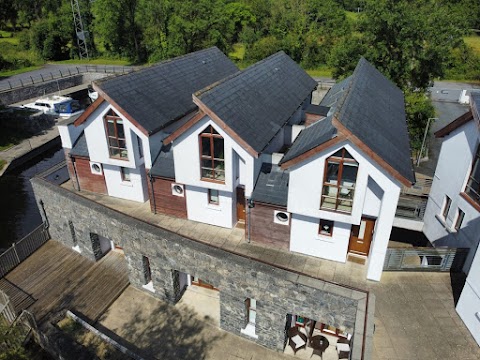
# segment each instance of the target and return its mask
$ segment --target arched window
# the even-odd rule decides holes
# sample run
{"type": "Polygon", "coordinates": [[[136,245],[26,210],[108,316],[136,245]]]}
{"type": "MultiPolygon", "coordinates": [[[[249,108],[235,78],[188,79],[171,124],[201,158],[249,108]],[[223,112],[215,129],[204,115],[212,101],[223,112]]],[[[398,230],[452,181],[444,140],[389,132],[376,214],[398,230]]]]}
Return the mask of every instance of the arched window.
{"type": "Polygon", "coordinates": [[[225,182],[225,170],[224,147],[224,140],[220,134],[211,126],[208,126],[200,135],[200,154],[201,178],[221,182],[225,182]]]}
{"type": "Polygon", "coordinates": [[[124,130],[123,119],[116,114],[113,110],[109,110],[104,119],[107,136],[110,157],[124,160],[128,160],[128,153],[126,143],[125,132],[124,130]]]}
{"type": "Polygon", "coordinates": [[[320,208],[324,210],[330,210],[348,213],[352,211],[355,186],[358,168],[358,164],[352,156],[343,147],[327,159],[325,165],[325,170],[322,195],[320,208]]]}

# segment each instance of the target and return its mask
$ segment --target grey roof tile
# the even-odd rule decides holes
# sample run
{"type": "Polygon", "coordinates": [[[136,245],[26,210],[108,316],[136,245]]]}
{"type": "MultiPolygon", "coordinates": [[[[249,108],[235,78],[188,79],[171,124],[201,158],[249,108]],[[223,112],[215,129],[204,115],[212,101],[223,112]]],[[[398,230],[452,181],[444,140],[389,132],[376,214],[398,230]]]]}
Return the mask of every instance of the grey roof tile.
{"type": "Polygon", "coordinates": [[[145,69],[97,82],[98,86],[114,101],[150,133],[154,132],[164,127],[173,121],[194,110],[196,106],[192,100],[192,94],[202,88],[238,71],[237,67],[216,47],[213,47],[159,63],[145,69]]]}
{"type": "Polygon", "coordinates": [[[318,121],[301,131],[297,138],[295,140],[291,147],[282,159],[280,163],[282,164],[314,148],[336,136],[337,132],[336,128],[332,124],[332,117],[331,115],[324,119],[319,121],[318,121]]]}
{"type": "Polygon", "coordinates": [[[352,76],[351,84],[341,101],[337,106],[335,116],[341,123],[373,151],[411,183],[415,182],[406,118],[404,98],[402,91],[366,60],[362,58],[359,62],[352,76]]]}
{"type": "Polygon", "coordinates": [[[353,75],[332,87],[319,105],[331,107],[333,110],[327,118],[312,125],[302,131],[282,160],[282,163],[292,159],[321,144],[335,136],[336,131],[330,121],[334,116],[350,131],[381,158],[411,183],[415,182],[415,178],[412,164],[405,110],[404,98],[402,91],[362,57],[354,71],[353,75]]]}
{"type": "Polygon", "coordinates": [[[304,110],[305,112],[306,113],[318,115],[327,116],[330,109],[330,107],[312,104],[310,104],[306,106],[304,110]]]}
{"type": "Polygon", "coordinates": [[[150,172],[153,176],[157,176],[171,179],[175,179],[175,171],[173,155],[173,151],[172,144],[168,144],[170,145],[163,146],[157,156],[153,162],[150,172]]]}
{"type": "Polygon", "coordinates": [[[86,134],[82,131],[81,135],[78,138],[74,144],[70,152],[71,156],[77,156],[88,157],[89,159],[89,153],[85,135],[86,134]]]}
{"type": "Polygon", "coordinates": [[[279,52],[253,65],[241,72],[235,74],[195,94],[200,100],[256,151],[260,153],[267,146],[269,142],[284,125],[295,111],[316,87],[317,83],[283,52],[279,52]]]}
{"type": "Polygon", "coordinates": [[[267,163],[263,163],[254,189],[252,193],[252,200],[264,203],[281,206],[287,206],[288,194],[289,173],[288,170],[282,170],[278,165],[274,165],[267,163]]]}

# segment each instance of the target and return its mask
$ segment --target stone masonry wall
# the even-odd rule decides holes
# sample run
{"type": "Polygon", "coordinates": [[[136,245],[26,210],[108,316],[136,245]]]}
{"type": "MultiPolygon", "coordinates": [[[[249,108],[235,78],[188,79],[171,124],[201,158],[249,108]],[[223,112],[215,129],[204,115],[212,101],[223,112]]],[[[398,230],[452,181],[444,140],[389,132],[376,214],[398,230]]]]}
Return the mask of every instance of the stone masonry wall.
{"type": "MultiPolygon", "coordinates": [[[[50,225],[49,231],[53,239],[59,240],[69,247],[73,245],[69,221],[74,225],[77,242],[82,255],[94,260],[90,236],[92,232],[111,240],[116,244],[123,247],[128,264],[130,283],[141,290],[145,284],[142,261],[142,255],[149,257],[155,296],[174,303],[181,296],[179,287],[178,274],[182,272],[199,278],[213,285],[220,290],[221,328],[241,336],[240,331],[245,326],[245,298],[257,299],[256,333],[259,339],[247,338],[271,349],[283,351],[285,338],[284,331],[287,314],[300,314],[309,318],[343,328],[354,334],[352,359],[361,359],[365,312],[365,294],[281,269],[192,240],[117,212],[40,178],[33,178],[32,183],[37,203],[43,200],[46,217],[50,225]]],[[[371,348],[373,326],[367,326],[367,352],[371,348]]]]}

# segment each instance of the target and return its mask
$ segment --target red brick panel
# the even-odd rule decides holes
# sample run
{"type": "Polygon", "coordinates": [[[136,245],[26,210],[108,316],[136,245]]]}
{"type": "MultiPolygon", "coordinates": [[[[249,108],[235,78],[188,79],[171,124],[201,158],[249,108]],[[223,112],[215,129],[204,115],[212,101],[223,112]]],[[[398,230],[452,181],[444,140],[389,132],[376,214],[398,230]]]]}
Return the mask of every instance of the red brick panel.
{"type": "Polygon", "coordinates": [[[308,126],[316,122],[321,119],[325,118],[324,116],[316,114],[305,113],[305,126],[308,126]]]}
{"type": "Polygon", "coordinates": [[[254,208],[251,208],[250,223],[251,241],[270,246],[273,248],[289,249],[290,229],[290,225],[285,225],[274,223],[274,210],[281,210],[281,208],[276,208],[269,206],[263,205],[260,203],[255,203],[254,208]]]}
{"type": "Polygon", "coordinates": [[[172,193],[171,185],[175,182],[171,180],[153,177],[153,190],[154,196],[152,196],[152,184],[149,182],[148,186],[150,202],[152,211],[155,209],[157,213],[161,213],[187,219],[187,214],[186,197],[174,196],[172,193]]]}

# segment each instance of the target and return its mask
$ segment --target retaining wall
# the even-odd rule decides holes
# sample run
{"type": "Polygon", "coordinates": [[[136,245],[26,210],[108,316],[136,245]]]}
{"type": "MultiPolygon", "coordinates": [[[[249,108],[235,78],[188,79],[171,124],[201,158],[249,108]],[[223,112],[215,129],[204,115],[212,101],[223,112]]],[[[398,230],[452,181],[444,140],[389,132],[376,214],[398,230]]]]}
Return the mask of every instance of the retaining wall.
{"type": "Polygon", "coordinates": [[[73,244],[69,221],[73,223],[76,239],[82,255],[94,260],[90,234],[94,233],[112,240],[117,245],[123,247],[128,264],[130,283],[143,291],[144,279],[142,256],[149,257],[155,296],[174,303],[182,295],[178,279],[181,273],[189,274],[210,283],[220,290],[220,324],[221,328],[272,349],[283,351],[285,339],[286,314],[297,314],[338,327],[343,327],[349,332],[354,334],[351,359],[370,359],[373,331],[373,296],[370,294],[369,321],[365,327],[366,294],[361,292],[288,271],[184,237],[120,213],[40,178],[31,179],[37,203],[42,201],[45,212],[39,210],[49,223],[51,237],[63,242],[71,248],[73,244]],[[245,312],[244,301],[249,297],[257,300],[256,332],[258,340],[239,333],[245,325],[245,312]],[[362,358],[362,348],[365,343],[365,356],[362,358]]]}

